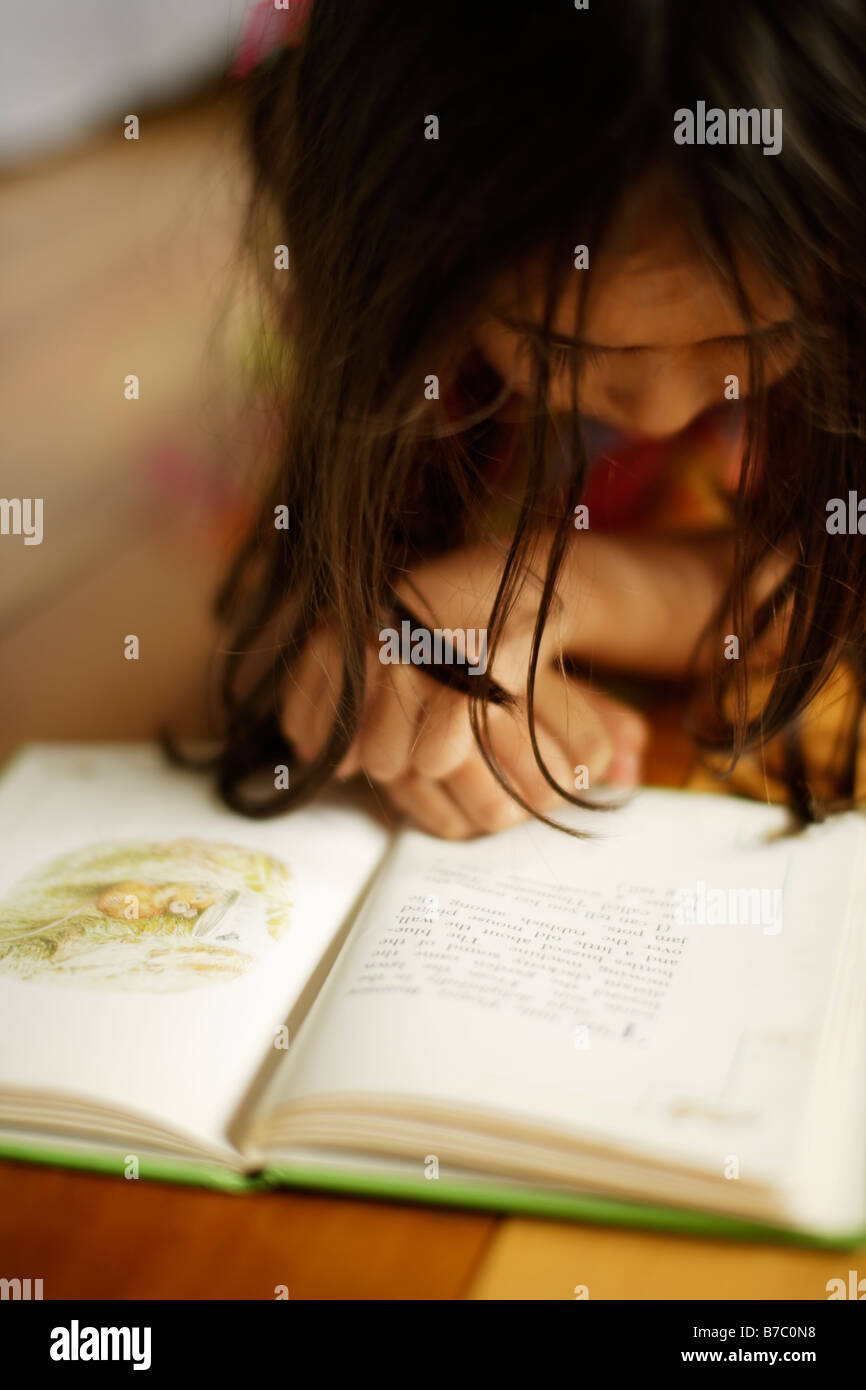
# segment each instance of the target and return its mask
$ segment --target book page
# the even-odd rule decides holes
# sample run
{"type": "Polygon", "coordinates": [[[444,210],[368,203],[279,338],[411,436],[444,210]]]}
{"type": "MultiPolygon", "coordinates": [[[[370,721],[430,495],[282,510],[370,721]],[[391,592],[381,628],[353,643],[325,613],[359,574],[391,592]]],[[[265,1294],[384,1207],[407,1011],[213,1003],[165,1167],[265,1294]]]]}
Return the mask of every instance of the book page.
{"type": "Polygon", "coordinates": [[[483,1125],[494,1115],[720,1173],[732,1154],[751,1177],[771,1180],[784,1170],[798,1135],[847,907],[852,861],[862,852],[863,820],[847,816],[787,838],[785,811],[721,797],[646,790],[622,811],[568,813],[568,824],[592,830],[593,840],[577,840],[533,822],[487,840],[448,845],[405,831],[300,1039],[291,1068],[274,1080],[268,1108],[310,1097],[345,1097],[458,1109],[468,1123],[483,1125]]]}
{"type": "Polygon", "coordinates": [[[386,851],[390,837],[374,819],[349,804],[325,803],[274,819],[253,821],[221,806],[207,776],[172,768],[157,748],[145,745],[37,745],[19,755],[0,784],[0,1091],[59,1092],[70,1100],[154,1118],[163,1126],[213,1145],[225,1144],[227,1126],[264,1058],[287,1041],[279,1029],[386,851]]]}

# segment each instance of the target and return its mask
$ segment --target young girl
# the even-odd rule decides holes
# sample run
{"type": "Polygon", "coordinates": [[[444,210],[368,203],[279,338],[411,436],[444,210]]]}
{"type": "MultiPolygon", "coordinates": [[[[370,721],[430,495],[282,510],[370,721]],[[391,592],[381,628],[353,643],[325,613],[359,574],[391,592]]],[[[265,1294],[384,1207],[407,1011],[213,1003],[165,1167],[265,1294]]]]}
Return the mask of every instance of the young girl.
{"type": "MultiPolygon", "coordinates": [[[[791,729],[843,658],[862,682],[864,537],[827,529],[832,500],[864,488],[864,211],[866,176],[866,20],[860,0],[596,0],[516,7],[456,0],[407,7],[389,0],[313,0],[282,15],[246,79],[257,223],[290,362],[282,397],[284,442],[255,525],[224,586],[219,611],[235,626],[224,681],[227,736],[219,782],[229,803],[260,815],[299,803],[330,780],[363,774],[420,827],[451,838],[496,830],[605,783],[625,789],[639,781],[644,720],[592,684],[590,667],[676,678],[693,673],[716,711],[702,723],[702,744],[731,758],[791,729]],[[384,657],[385,637],[408,616],[418,627],[474,633],[487,657],[474,676],[384,657]],[[249,774],[290,762],[290,786],[262,803],[245,795],[249,774]]],[[[851,797],[859,699],[833,805],[851,797]]],[[[809,788],[796,785],[797,809],[816,814],[809,788]]]]}

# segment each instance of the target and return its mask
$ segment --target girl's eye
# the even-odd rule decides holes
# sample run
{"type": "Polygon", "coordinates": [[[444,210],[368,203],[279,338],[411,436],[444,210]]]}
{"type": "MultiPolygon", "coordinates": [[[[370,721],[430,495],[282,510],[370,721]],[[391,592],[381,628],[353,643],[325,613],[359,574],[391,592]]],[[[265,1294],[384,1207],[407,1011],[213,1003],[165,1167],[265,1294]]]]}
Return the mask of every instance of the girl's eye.
{"type": "MultiPolygon", "coordinates": [[[[800,338],[796,329],[790,325],[785,325],[779,328],[762,333],[754,341],[754,347],[758,356],[770,362],[789,357],[790,353],[800,346],[800,338]]],[[[737,350],[747,357],[749,349],[747,341],[740,336],[729,339],[721,339],[710,345],[717,351],[737,350]]]]}
{"type": "MultiPolygon", "coordinates": [[[[586,366],[599,366],[604,360],[607,353],[587,346],[570,346],[546,342],[530,335],[526,340],[529,349],[540,362],[546,365],[552,377],[576,368],[578,372],[586,366]]],[[[770,365],[787,364],[790,354],[799,346],[799,337],[795,328],[790,325],[785,325],[777,329],[761,334],[755,344],[758,353],[770,365]]],[[[743,338],[735,337],[728,340],[719,339],[707,344],[708,350],[718,353],[720,349],[728,351],[734,348],[747,353],[747,346],[743,338]]]]}
{"type": "Polygon", "coordinates": [[[551,355],[552,370],[557,371],[564,370],[574,364],[578,370],[586,366],[598,366],[604,359],[604,353],[589,347],[574,348],[554,346],[549,350],[551,355]]]}
{"type": "Polygon", "coordinates": [[[574,354],[566,348],[555,346],[550,347],[547,354],[551,372],[556,374],[567,369],[575,360],[574,354]]]}
{"type": "Polygon", "coordinates": [[[585,347],[572,347],[554,344],[545,344],[537,340],[531,340],[533,349],[542,360],[547,362],[551,374],[555,375],[575,366],[578,370],[587,365],[598,365],[602,359],[602,354],[594,349],[585,347]]]}

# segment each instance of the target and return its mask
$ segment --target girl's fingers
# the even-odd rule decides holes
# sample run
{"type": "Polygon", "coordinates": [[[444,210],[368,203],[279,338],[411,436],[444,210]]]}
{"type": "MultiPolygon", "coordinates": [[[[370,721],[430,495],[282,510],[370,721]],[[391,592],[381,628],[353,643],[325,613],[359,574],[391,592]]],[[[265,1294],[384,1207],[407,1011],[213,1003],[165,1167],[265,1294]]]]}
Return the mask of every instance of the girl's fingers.
{"type": "MultiPolygon", "coordinates": [[[[489,769],[471,731],[468,699],[459,692],[440,687],[411,665],[382,666],[373,647],[367,652],[367,697],[358,735],[336,772],[343,779],[362,769],[413,822],[433,834],[455,839],[508,828],[527,816],[489,769]]],[[[551,665],[539,672],[536,684],[535,725],[540,755],[553,780],[566,791],[573,787],[579,766],[587,770],[581,785],[596,786],[602,782],[628,789],[638,783],[647,730],[643,718],[608,695],[590,688],[551,665]]],[[[304,761],[315,758],[330,737],[339,697],[342,663],[340,647],[331,628],[316,630],[288,677],[281,721],[282,731],[304,761]]],[[[487,721],[491,750],[507,782],[536,812],[554,809],[562,800],[536,764],[524,715],[491,705],[487,721]]]]}
{"type": "Polygon", "coordinates": [[[341,780],[345,780],[353,776],[361,770],[361,740],[365,719],[370,712],[376,699],[383,668],[372,649],[368,648],[366,652],[366,663],[364,707],[362,711],[358,728],[354,740],[336,770],[336,777],[341,780]]]}
{"type": "Polygon", "coordinates": [[[469,758],[475,745],[469,718],[469,701],[460,693],[426,681],[426,697],[423,712],[412,750],[412,765],[422,776],[435,780],[449,777],[469,758]]]}
{"type": "MultiPolygon", "coordinates": [[[[459,769],[449,775],[446,783],[448,791],[466,816],[472,823],[476,833],[492,833],[512,827],[527,817],[527,813],[500,784],[477,745],[470,757],[459,769]]],[[[505,713],[498,709],[497,714],[505,713]]]]}
{"type": "Polygon", "coordinates": [[[637,712],[607,694],[565,677],[573,688],[572,697],[577,703],[578,717],[580,709],[591,713],[603,730],[610,747],[610,754],[602,771],[590,765],[588,759],[580,756],[581,746],[580,741],[567,745],[576,749],[576,760],[587,766],[589,785],[602,780],[612,786],[630,789],[637,785],[641,776],[643,756],[648,738],[648,727],[645,719],[637,712]]]}
{"type": "Polygon", "coordinates": [[[391,803],[408,817],[414,825],[430,834],[447,839],[466,839],[477,833],[476,828],[443,786],[421,776],[411,768],[405,775],[390,783],[383,790],[391,803]]]}
{"type": "Polygon", "coordinates": [[[411,758],[423,696],[423,692],[417,671],[411,665],[383,665],[376,660],[377,671],[374,677],[377,681],[375,695],[365,713],[357,744],[357,763],[374,781],[386,784],[393,782],[407,771],[411,758]]]}
{"type": "Polygon", "coordinates": [[[574,785],[575,765],[586,767],[587,785],[592,786],[605,780],[615,754],[614,736],[605,717],[607,710],[607,697],[601,697],[588,686],[568,676],[557,668],[551,668],[538,678],[536,692],[536,716],[539,733],[543,729],[556,746],[557,781],[564,777],[563,785],[570,789],[574,785]]]}
{"type": "MultiPolygon", "coordinates": [[[[326,666],[328,659],[328,645],[325,641],[325,633],[323,629],[311,636],[303,652],[288,674],[281,718],[281,731],[303,761],[310,761],[315,757],[323,741],[322,711],[327,710],[329,681],[326,666]]],[[[333,719],[333,708],[329,716],[333,719]]]]}
{"type": "MultiPolygon", "coordinates": [[[[489,727],[491,750],[509,781],[535,811],[547,811],[563,804],[562,797],[548,783],[535,758],[524,713],[517,717],[502,708],[490,711],[489,727]]],[[[573,785],[573,761],[563,739],[561,730],[556,726],[555,734],[536,708],[535,731],[540,753],[546,767],[557,784],[569,791],[573,785]]]]}
{"type": "MultiPolygon", "coordinates": [[[[646,725],[639,715],[605,695],[570,679],[553,670],[538,681],[535,729],[540,756],[554,783],[567,792],[573,788],[578,765],[586,767],[589,787],[603,781],[624,787],[635,785],[639,778],[640,758],[646,739],[646,725]]],[[[534,811],[549,812],[564,805],[563,797],[548,781],[537,762],[529,738],[525,715],[517,716],[502,707],[491,707],[488,719],[490,750],[506,780],[534,811]]],[[[500,784],[475,744],[471,755],[457,772],[447,778],[447,789],[480,831],[488,833],[506,829],[527,815],[500,784]]]]}
{"type": "MultiPolygon", "coordinates": [[[[336,775],[344,780],[363,768],[376,780],[385,782],[393,779],[407,764],[414,733],[420,699],[413,686],[417,676],[411,668],[396,666],[382,667],[373,648],[367,650],[365,707],[358,734],[337,769],[336,775]]],[[[339,701],[342,672],[341,650],[332,629],[322,628],[313,633],[289,678],[281,725],[284,735],[292,742],[299,757],[309,762],[318,755],[331,734],[339,701]]]]}
{"type": "Polygon", "coordinates": [[[342,648],[331,626],[324,628],[315,652],[324,676],[324,681],[320,689],[318,703],[311,716],[309,729],[311,743],[317,755],[330,739],[340,698],[343,670],[342,648]]]}

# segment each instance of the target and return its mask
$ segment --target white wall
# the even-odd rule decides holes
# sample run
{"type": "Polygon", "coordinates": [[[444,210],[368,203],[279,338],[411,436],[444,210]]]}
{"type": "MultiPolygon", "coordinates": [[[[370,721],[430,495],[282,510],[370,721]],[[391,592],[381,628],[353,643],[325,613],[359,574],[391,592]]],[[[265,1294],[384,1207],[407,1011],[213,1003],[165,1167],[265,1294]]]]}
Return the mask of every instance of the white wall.
{"type": "Polygon", "coordinates": [[[143,110],[153,103],[181,95],[224,70],[231,58],[244,16],[249,8],[248,0],[0,0],[0,160],[6,165],[68,145],[108,119],[143,110]]]}

